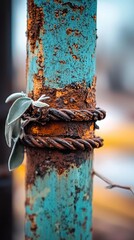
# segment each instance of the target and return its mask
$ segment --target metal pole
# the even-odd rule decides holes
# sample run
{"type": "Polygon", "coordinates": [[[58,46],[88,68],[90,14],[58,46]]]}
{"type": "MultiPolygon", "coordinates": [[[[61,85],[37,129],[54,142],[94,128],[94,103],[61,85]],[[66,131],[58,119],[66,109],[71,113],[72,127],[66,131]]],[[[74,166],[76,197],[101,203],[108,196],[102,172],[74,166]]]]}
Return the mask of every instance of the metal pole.
{"type": "Polygon", "coordinates": [[[26,186],[26,212],[25,239],[56,240],[80,240],[92,239],[92,169],[93,151],[91,145],[95,144],[93,140],[89,143],[87,139],[94,139],[94,121],[81,121],[81,110],[94,109],[96,105],[95,98],[95,57],[96,35],[96,0],[67,1],[63,0],[28,0],[27,51],[27,91],[30,97],[37,100],[43,93],[50,97],[48,101],[51,111],[49,115],[50,120],[43,125],[37,122],[27,127],[27,133],[38,139],[36,146],[42,145],[41,148],[26,147],[27,161],[26,186]],[[80,120],[74,121],[70,121],[65,114],[66,109],[70,110],[69,117],[73,111],[75,117],[80,120]],[[63,109],[61,116],[55,111],[63,109]]]}

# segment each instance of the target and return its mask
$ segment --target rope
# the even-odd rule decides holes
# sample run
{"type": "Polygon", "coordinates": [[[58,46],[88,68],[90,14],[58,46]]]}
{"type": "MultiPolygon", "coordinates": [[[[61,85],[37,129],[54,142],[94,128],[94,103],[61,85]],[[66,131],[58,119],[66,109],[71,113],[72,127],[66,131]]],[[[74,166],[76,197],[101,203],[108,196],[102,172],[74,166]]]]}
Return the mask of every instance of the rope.
{"type": "Polygon", "coordinates": [[[40,114],[40,116],[38,112],[38,117],[35,117],[37,113],[35,113],[35,110],[31,117],[28,111],[26,115],[25,113],[23,116],[24,119],[30,118],[29,119],[40,122],[53,121],[90,121],[95,121],[104,119],[106,115],[106,112],[103,110],[99,108],[93,109],[80,110],[70,109],[72,110],[66,109],[61,109],[49,108],[47,111],[43,109],[41,110],[40,114]]]}
{"type": "Polygon", "coordinates": [[[103,139],[102,139],[99,137],[95,137],[91,139],[76,139],[68,138],[50,137],[45,137],[29,135],[24,135],[22,141],[26,146],[42,148],[47,148],[63,150],[69,150],[73,151],[78,150],[85,150],[87,149],[91,151],[92,150],[95,148],[98,148],[102,146],[103,144],[103,139]]]}
{"type": "Polygon", "coordinates": [[[103,110],[99,108],[94,109],[80,110],[76,110],[60,109],[50,108],[46,117],[48,121],[52,120],[57,121],[61,120],[68,121],[95,121],[104,119],[106,115],[106,112],[103,110]]]}

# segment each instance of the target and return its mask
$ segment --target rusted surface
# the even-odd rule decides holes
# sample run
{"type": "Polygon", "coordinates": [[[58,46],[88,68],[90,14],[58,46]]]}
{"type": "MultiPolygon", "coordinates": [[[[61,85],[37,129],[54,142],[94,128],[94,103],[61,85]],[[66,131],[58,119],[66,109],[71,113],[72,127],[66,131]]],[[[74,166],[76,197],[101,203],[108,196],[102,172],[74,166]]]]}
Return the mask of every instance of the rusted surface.
{"type": "Polygon", "coordinates": [[[37,214],[31,214],[33,215],[29,215],[29,220],[30,220],[32,224],[31,225],[31,229],[32,231],[37,229],[37,225],[35,221],[36,215],[37,214]]]}
{"type": "MultiPolygon", "coordinates": [[[[62,88],[56,89],[43,86],[43,77],[41,72],[40,74],[36,75],[34,79],[34,83],[35,87],[31,97],[38,99],[43,93],[50,97],[48,101],[50,108],[46,112],[42,110],[42,114],[41,118],[46,119],[46,121],[32,122],[26,127],[26,134],[24,137],[24,142],[30,146],[35,147],[44,148],[44,147],[48,148],[53,149],[49,156],[51,155],[52,160],[44,162],[44,165],[47,164],[47,168],[45,170],[52,167],[55,162],[55,169],[60,173],[66,171],[67,169],[76,157],[70,158],[70,164],[68,164],[68,160],[64,161],[64,157],[61,153],[61,156],[56,157],[55,152],[53,153],[55,147],[61,151],[66,150],[69,154],[69,156],[73,156],[67,151],[79,149],[88,151],[87,149],[91,151],[95,147],[102,146],[102,142],[98,140],[94,140],[95,121],[105,117],[105,111],[99,112],[95,107],[96,103],[95,98],[95,94],[96,78],[95,76],[91,87],[87,88],[84,82],[81,84],[77,83],[73,83],[62,88]],[[82,112],[84,110],[87,114],[86,110],[92,114],[88,117],[88,121],[80,120],[82,112]],[[72,120],[73,118],[68,119],[69,113],[64,116],[64,108],[66,114],[66,111],[74,111],[73,117],[76,117],[76,121],[66,121],[68,120],[72,120]],[[61,116],[60,121],[53,121],[53,118],[56,114],[61,116]],[[52,116],[47,122],[47,114],[52,116]],[[63,109],[62,114],[59,114],[61,108],[63,109]],[[57,159],[56,162],[53,158],[53,154],[57,159]],[[61,166],[63,163],[62,170],[61,172],[61,166]],[[55,110],[50,110],[55,108],[55,110]],[[51,114],[53,111],[53,116],[51,114]],[[60,168],[58,162],[59,160],[60,168]]],[[[30,155],[30,151],[35,151],[31,147],[30,150],[26,149],[29,151],[28,158],[29,159],[30,155]]],[[[36,157],[40,163],[40,157],[36,157]]],[[[86,115],[85,118],[87,120],[86,115]]]]}
{"type": "Polygon", "coordinates": [[[36,46],[36,42],[39,38],[40,34],[40,31],[43,31],[44,18],[43,9],[41,7],[37,7],[37,6],[38,5],[34,4],[34,0],[29,0],[28,3],[28,11],[29,15],[27,25],[27,34],[28,40],[30,44],[31,50],[31,51],[33,54],[36,46]]]}
{"type": "Polygon", "coordinates": [[[86,101],[88,107],[89,105],[89,108],[94,108],[96,104],[96,100],[95,102],[96,96],[96,83],[97,77],[95,76],[93,81],[92,84],[88,90],[87,96],[85,101],[86,101]]]}
{"type": "Polygon", "coordinates": [[[79,124],[74,122],[61,122],[63,121],[54,122],[56,121],[52,122],[51,121],[43,125],[39,124],[35,122],[35,123],[30,122],[32,123],[28,126],[27,134],[35,135],[47,137],[47,136],[60,137],[66,137],[81,138],[86,135],[86,131],[88,130],[88,137],[91,138],[93,137],[94,123],[90,122],[84,122],[86,123],[79,122],[79,124]]]}
{"type": "Polygon", "coordinates": [[[91,109],[95,108],[96,104],[95,96],[96,92],[96,75],[93,80],[92,86],[91,86],[87,88],[85,82],[81,83],[73,83],[68,85],[63,88],[57,88],[59,89],[51,88],[50,88],[46,86],[42,87],[43,86],[43,82],[45,81],[42,75],[38,73],[38,75],[35,75],[34,80],[34,91],[30,93],[29,92],[29,96],[36,100],[43,94],[45,94],[51,98],[48,100],[48,104],[49,104],[51,108],[55,108],[60,109],[58,108],[76,109],[80,110],[81,109],[91,109]]]}
{"type": "Polygon", "coordinates": [[[70,168],[74,168],[76,167],[78,168],[86,159],[90,159],[90,155],[92,155],[92,150],[91,152],[87,151],[82,152],[84,151],[71,152],[69,151],[61,152],[57,150],[52,150],[33,148],[28,147],[26,150],[27,152],[27,159],[28,157],[27,165],[28,173],[26,177],[26,186],[29,186],[29,184],[34,184],[35,180],[37,175],[42,177],[47,173],[53,171],[53,169],[57,169],[58,174],[60,175],[66,173],[66,178],[67,176],[67,170],[69,171],[70,168]]]}
{"type": "Polygon", "coordinates": [[[37,100],[41,94],[42,88],[43,90],[43,71],[41,68],[38,72],[38,75],[35,74],[34,77],[33,81],[34,83],[34,94],[29,93],[29,96],[37,100]]]}

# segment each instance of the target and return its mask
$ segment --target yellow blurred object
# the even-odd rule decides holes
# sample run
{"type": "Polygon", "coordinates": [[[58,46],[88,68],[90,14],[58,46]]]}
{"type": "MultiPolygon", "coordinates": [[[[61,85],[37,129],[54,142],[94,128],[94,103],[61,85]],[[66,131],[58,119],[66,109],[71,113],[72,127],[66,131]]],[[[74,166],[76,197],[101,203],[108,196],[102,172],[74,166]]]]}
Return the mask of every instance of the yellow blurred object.
{"type": "Polygon", "coordinates": [[[26,164],[25,165],[26,159],[24,158],[23,164],[19,167],[14,170],[13,173],[13,177],[15,184],[21,184],[21,186],[24,181],[25,176],[25,172],[26,164]]]}
{"type": "Polygon", "coordinates": [[[120,126],[115,126],[114,131],[113,129],[106,132],[103,130],[102,132],[101,128],[99,132],[100,136],[103,136],[104,140],[105,147],[116,148],[120,148],[131,149],[133,150],[134,148],[134,124],[130,123],[132,124],[120,124],[120,126]]]}

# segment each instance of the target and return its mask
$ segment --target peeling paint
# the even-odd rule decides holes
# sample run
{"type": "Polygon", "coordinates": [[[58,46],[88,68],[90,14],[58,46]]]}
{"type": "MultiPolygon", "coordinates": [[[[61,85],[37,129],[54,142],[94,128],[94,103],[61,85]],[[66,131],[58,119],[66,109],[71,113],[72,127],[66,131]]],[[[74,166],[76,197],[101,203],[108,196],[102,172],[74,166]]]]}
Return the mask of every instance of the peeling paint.
{"type": "Polygon", "coordinates": [[[42,7],[37,7],[37,6],[34,2],[34,0],[29,0],[28,3],[28,14],[27,29],[28,30],[27,33],[28,40],[30,44],[30,48],[32,53],[34,53],[35,48],[36,46],[36,42],[39,38],[41,33],[42,28],[43,30],[44,20],[44,15],[42,7]]]}
{"type": "Polygon", "coordinates": [[[50,192],[50,188],[46,188],[46,187],[41,191],[38,192],[36,191],[34,196],[33,194],[31,198],[29,198],[29,205],[33,206],[33,205],[37,200],[41,198],[45,199],[48,195],[50,192]]]}
{"type": "Polygon", "coordinates": [[[60,1],[49,0],[51,1],[37,0],[28,0],[28,47],[28,66],[29,70],[27,75],[29,83],[27,87],[28,92],[33,90],[33,81],[35,73],[38,78],[38,70],[43,69],[44,84],[45,86],[57,88],[58,87],[63,88],[67,84],[71,84],[73,80],[73,82],[85,82],[87,86],[91,85],[93,78],[95,70],[95,55],[94,57],[96,42],[96,23],[95,19],[96,13],[96,0],[92,1],[85,0],[77,1],[73,1],[69,2],[65,0],[60,1]],[[73,47],[78,45],[77,52],[74,48],[72,55],[68,55],[68,49],[73,47]],[[35,52],[37,58],[38,56],[37,63],[35,60],[35,52]],[[36,73],[31,70],[37,68],[36,73]],[[61,64],[60,61],[63,61],[67,64],[61,64]],[[40,48],[40,43],[44,47],[40,48]]]}
{"type": "MultiPolygon", "coordinates": [[[[32,206],[28,205],[26,207],[27,217],[29,220],[26,226],[26,236],[32,239],[41,240],[43,239],[48,240],[52,239],[59,240],[64,239],[75,240],[88,240],[92,238],[92,232],[89,231],[92,225],[91,219],[92,217],[92,181],[91,177],[92,161],[88,160],[89,161],[84,161],[82,165],[78,168],[71,168],[59,177],[56,170],[54,169],[42,176],[37,176],[35,180],[34,185],[29,183],[28,182],[27,196],[31,198],[33,196],[41,189],[45,188],[50,189],[50,191],[46,198],[36,198],[32,206]],[[36,218],[34,218],[34,222],[39,226],[35,231],[31,231],[31,227],[33,223],[33,219],[29,219],[29,215],[33,215],[36,211],[36,218]],[[36,239],[34,236],[35,232],[38,237],[36,239]],[[74,178],[75,175],[78,178],[74,178]]],[[[36,161],[36,157],[30,160],[36,161]]],[[[90,154],[89,158],[93,158],[90,154]]]]}
{"type": "Polygon", "coordinates": [[[43,76],[38,74],[39,75],[34,75],[34,87],[34,91],[30,92],[28,95],[34,99],[38,99],[42,94],[45,94],[51,98],[47,101],[51,108],[61,108],[76,109],[80,109],[95,108],[96,104],[96,100],[95,96],[96,92],[96,76],[93,77],[92,84],[91,86],[87,88],[85,82],[79,83],[72,82],[71,84],[67,85],[63,88],[52,88],[45,86],[43,87],[44,80],[43,76]]]}

